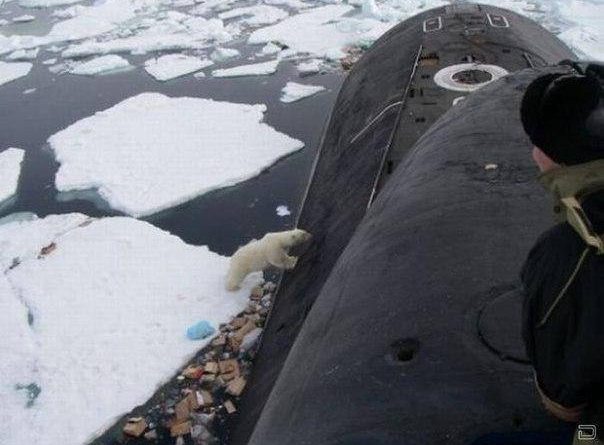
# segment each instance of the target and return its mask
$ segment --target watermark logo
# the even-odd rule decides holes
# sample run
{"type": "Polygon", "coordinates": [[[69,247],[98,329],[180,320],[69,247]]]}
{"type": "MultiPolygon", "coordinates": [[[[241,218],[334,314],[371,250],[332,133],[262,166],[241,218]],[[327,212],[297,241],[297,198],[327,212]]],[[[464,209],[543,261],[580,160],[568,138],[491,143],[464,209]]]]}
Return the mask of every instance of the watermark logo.
{"type": "Polygon", "coordinates": [[[595,440],[597,436],[597,429],[595,425],[578,425],[578,440],[583,441],[591,440],[595,440]]]}

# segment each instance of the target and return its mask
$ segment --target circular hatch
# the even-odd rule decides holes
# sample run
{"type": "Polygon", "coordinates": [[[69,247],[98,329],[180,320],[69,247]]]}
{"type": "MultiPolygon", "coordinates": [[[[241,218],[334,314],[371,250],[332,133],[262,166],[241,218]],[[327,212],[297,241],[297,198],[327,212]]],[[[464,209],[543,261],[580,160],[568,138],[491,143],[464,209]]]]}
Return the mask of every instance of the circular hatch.
{"type": "Polygon", "coordinates": [[[524,343],[522,337],[522,315],[523,295],[519,288],[505,293],[488,302],[482,309],[479,314],[478,323],[478,328],[479,334],[482,340],[490,350],[497,354],[501,359],[514,361],[522,363],[528,363],[529,361],[526,355],[524,343]]]}
{"type": "Polygon", "coordinates": [[[437,72],[434,77],[436,84],[443,88],[454,91],[467,92],[472,92],[508,74],[508,71],[503,68],[496,65],[492,65],[475,63],[465,63],[446,67],[437,72]]]}

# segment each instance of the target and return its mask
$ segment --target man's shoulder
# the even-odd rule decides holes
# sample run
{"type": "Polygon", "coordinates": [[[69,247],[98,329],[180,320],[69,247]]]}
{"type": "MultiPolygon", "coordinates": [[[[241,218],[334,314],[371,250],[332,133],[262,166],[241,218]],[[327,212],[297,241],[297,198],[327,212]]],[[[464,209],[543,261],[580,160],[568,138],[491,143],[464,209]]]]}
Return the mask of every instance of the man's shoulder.
{"type": "Polygon", "coordinates": [[[576,232],[568,223],[561,223],[549,229],[540,236],[535,245],[533,250],[538,249],[545,249],[549,251],[572,254],[574,252],[580,252],[585,248],[585,244],[581,237],[576,232]]]}
{"type": "Polygon", "coordinates": [[[523,266],[521,276],[525,286],[542,280],[560,276],[569,269],[586,246],[583,241],[568,223],[561,223],[549,229],[540,236],[531,250],[523,266]]]}

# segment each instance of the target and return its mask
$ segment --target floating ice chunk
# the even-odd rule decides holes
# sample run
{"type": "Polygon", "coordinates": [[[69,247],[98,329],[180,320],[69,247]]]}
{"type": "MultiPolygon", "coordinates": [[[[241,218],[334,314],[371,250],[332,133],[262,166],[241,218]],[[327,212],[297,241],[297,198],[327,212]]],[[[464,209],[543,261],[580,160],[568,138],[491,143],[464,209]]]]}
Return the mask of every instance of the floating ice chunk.
{"type": "Polygon", "coordinates": [[[66,19],[71,18],[78,16],[81,12],[86,11],[86,7],[79,5],[74,5],[74,6],[67,8],[53,11],[53,17],[66,19]]]}
{"type": "Polygon", "coordinates": [[[345,56],[344,50],[347,46],[370,42],[376,39],[394,24],[372,19],[354,20],[349,18],[343,19],[344,15],[354,10],[354,6],[346,5],[328,5],[301,12],[274,25],[256,30],[249,37],[248,42],[252,44],[266,43],[276,41],[285,44],[293,50],[297,52],[313,54],[322,57],[337,59],[345,56]]]}
{"type": "Polygon", "coordinates": [[[212,60],[206,59],[201,59],[197,57],[180,54],[168,54],[155,59],[150,59],[145,62],[145,70],[156,79],[161,81],[165,81],[186,75],[200,70],[213,64],[212,60]]]}
{"type": "Polygon", "coordinates": [[[362,11],[363,15],[380,19],[381,17],[380,9],[377,5],[375,0],[363,0],[361,6],[362,11]]]}
{"type": "Polygon", "coordinates": [[[232,40],[233,34],[226,28],[220,19],[211,19],[207,20],[201,17],[187,16],[184,20],[178,21],[168,18],[142,30],[133,36],[101,41],[91,40],[69,47],[62,53],[63,57],[79,57],[100,54],[128,52],[136,54],[144,54],[148,52],[187,49],[196,49],[205,47],[211,42],[219,42],[223,43],[232,40]]]}
{"type": "Polygon", "coordinates": [[[283,217],[291,215],[291,211],[289,209],[286,205],[281,205],[276,208],[276,214],[281,217],[283,217]]]}
{"type": "Polygon", "coordinates": [[[125,59],[116,55],[105,55],[107,56],[102,56],[83,62],[77,63],[68,70],[69,73],[79,75],[87,75],[106,74],[112,72],[126,70],[132,68],[132,65],[125,59]]]}
{"type": "Polygon", "coordinates": [[[12,18],[12,22],[17,23],[25,23],[33,21],[37,18],[36,17],[32,15],[29,15],[25,14],[27,15],[23,15],[12,18]]]}
{"type": "Polygon", "coordinates": [[[294,9],[299,9],[306,8],[312,6],[310,3],[306,3],[300,0],[264,0],[264,3],[270,5],[280,5],[287,6],[294,9]]]}
{"type": "Polygon", "coordinates": [[[32,89],[28,89],[24,90],[22,94],[27,95],[34,93],[37,89],[35,88],[30,88],[32,89]]]}
{"type": "Polygon", "coordinates": [[[239,51],[235,49],[218,47],[211,53],[210,58],[216,62],[220,62],[236,57],[240,55],[239,51]]]}
{"type": "Polygon", "coordinates": [[[303,99],[309,97],[318,93],[326,89],[322,86],[317,86],[300,84],[295,82],[288,82],[282,90],[282,94],[280,100],[285,103],[289,103],[303,99]]]}
{"type": "Polygon", "coordinates": [[[7,56],[6,59],[11,61],[32,60],[36,59],[39,52],[39,48],[34,48],[30,50],[23,49],[14,51],[7,56]]]}
{"type": "Polygon", "coordinates": [[[280,158],[303,147],[303,143],[279,132],[262,122],[266,106],[239,104],[187,97],[172,98],[156,93],[144,93],[121,102],[113,107],[77,122],[48,140],[60,166],[54,181],[58,191],[97,189],[100,196],[113,208],[135,216],[148,215],[179,204],[212,190],[238,183],[256,175],[280,158]]]}
{"type": "Polygon", "coordinates": [[[10,23],[8,20],[4,19],[0,19],[0,26],[4,26],[10,23]]]}
{"type": "Polygon", "coordinates": [[[4,84],[25,76],[29,73],[33,64],[25,62],[13,63],[1,62],[0,60],[0,85],[4,84]]]}
{"type": "Polygon", "coordinates": [[[311,74],[315,74],[320,72],[321,68],[322,61],[319,59],[312,59],[305,62],[300,63],[297,65],[297,69],[300,74],[306,75],[311,74]]]}
{"type": "Polygon", "coordinates": [[[212,71],[212,76],[217,77],[240,77],[247,76],[268,75],[276,72],[279,60],[270,61],[256,64],[243,65],[225,69],[219,69],[212,71]]]}
{"type": "Polygon", "coordinates": [[[8,148],[0,153],[0,203],[3,203],[15,196],[17,189],[21,170],[21,166],[24,156],[24,150],[16,148],[8,148]]]}
{"type": "Polygon", "coordinates": [[[269,42],[262,48],[259,54],[260,55],[270,55],[275,54],[281,51],[283,49],[279,46],[272,42],[269,42]]]}
{"type": "Polygon", "coordinates": [[[242,22],[252,26],[271,24],[281,20],[289,16],[287,12],[282,9],[273,6],[263,5],[255,5],[255,6],[236,8],[230,10],[219,14],[219,18],[225,20],[234,18],[243,17],[242,22]]]}
{"type": "Polygon", "coordinates": [[[216,327],[244,309],[251,289],[261,281],[261,274],[255,274],[246,279],[241,290],[235,293],[224,291],[224,280],[228,267],[228,258],[212,253],[207,247],[187,245],[182,240],[143,221],[122,217],[93,220],[78,214],[67,214],[0,225],[0,245],[20,260],[14,268],[0,275],[0,321],[3,327],[3,340],[0,344],[0,392],[3,402],[0,406],[0,419],[7,420],[0,432],[0,441],[3,445],[44,444],[81,445],[121,414],[146,401],[161,383],[174,374],[184,361],[210,340],[191,342],[182,334],[185,328],[203,318],[216,327]],[[26,385],[35,383],[41,390],[28,409],[28,392],[15,391],[15,385],[26,385]],[[38,259],[40,249],[53,243],[55,248],[38,259]]]}
{"type": "Polygon", "coordinates": [[[39,8],[44,7],[49,7],[69,5],[79,2],[83,0],[19,0],[19,5],[23,7],[39,8]]]}
{"type": "Polygon", "coordinates": [[[56,63],[57,62],[57,58],[51,58],[43,61],[42,62],[43,65],[52,65],[56,63]]]}

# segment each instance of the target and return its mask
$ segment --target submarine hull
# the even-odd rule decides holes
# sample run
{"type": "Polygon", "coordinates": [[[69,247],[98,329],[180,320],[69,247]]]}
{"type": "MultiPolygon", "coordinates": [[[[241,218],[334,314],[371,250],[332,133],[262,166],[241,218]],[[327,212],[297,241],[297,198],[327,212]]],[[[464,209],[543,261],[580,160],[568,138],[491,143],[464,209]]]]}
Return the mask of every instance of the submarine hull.
{"type": "Polygon", "coordinates": [[[255,362],[254,372],[231,427],[230,444],[365,444],[396,444],[465,443],[474,435],[508,427],[551,427],[535,402],[529,370],[515,342],[511,345],[513,360],[505,360],[497,320],[477,320],[488,302],[514,292],[519,268],[532,242],[549,221],[546,199],[533,181],[535,172],[528,155],[529,142],[522,133],[516,110],[524,87],[541,68],[573,56],[561,42],[533,22],[509,11],[480,5],[462,4],[433,9],[406,21],[386,33],[357,62],[342,87],[325,132],[296,225],[314,234],[312,246],[302,255],[295,270],[283,274],[255,362]],[[483,79],[461,78],[459,88],[438,86],[434,78],[447,67],[471,64],[499,67],[508,72],[534,68],[479,89],[456,106],[451,104],[483,79]],[[485,164],[497,164],[496,170],[485,170],[485,164]],[[482,334],[492,337],[492,341],[481,341],[482,334]]]}

